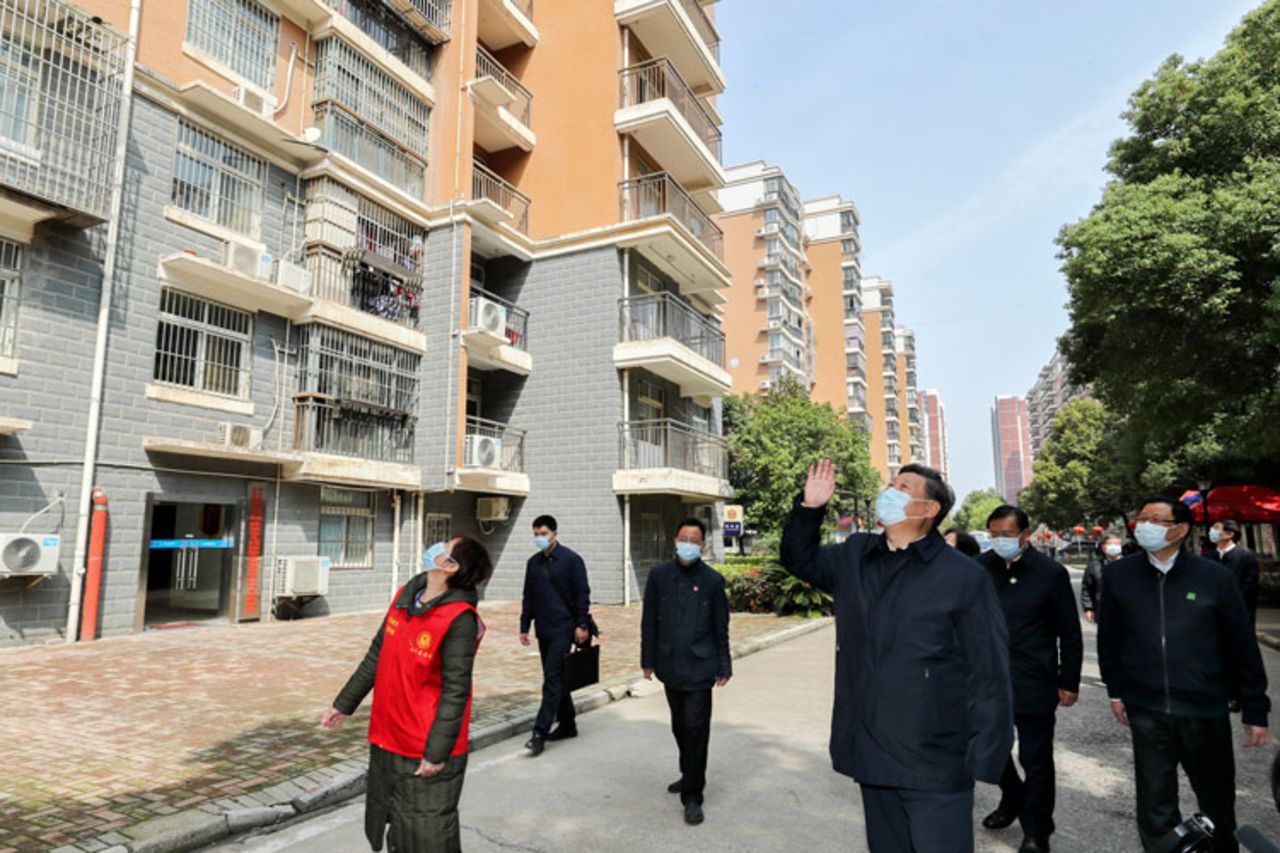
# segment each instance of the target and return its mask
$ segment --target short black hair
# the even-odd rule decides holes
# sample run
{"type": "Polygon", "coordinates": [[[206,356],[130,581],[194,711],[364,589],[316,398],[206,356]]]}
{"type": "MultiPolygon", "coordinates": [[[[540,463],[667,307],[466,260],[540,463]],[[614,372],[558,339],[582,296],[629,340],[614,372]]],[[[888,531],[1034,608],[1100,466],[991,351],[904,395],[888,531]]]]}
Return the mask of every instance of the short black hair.
{"type": "Polygon", "coordinates": [[[456,589],[474,589],[486,583],[492,575],[494,566],[486,547],[477,538],[464,534],[454,536],[450,557],[459,564],[459,569],[448,577],[448,587],[456,589]]]}
{"type": "Polygon", "coordinates": [[[557,532],[557,522],[555,518],[548,514],[543,514],[535,518],[531,528],[545,527],[553,532],[557,532]]]}
{"type": "Polygon", "coordinates": [[[957,528],[950,528],[944,535],[954,535],[956,539],[955,549],[970,557],[978,557],[981,553],[981,547],[977,540],[970,534],[957,528]]]}
{"type": "Polygon", "coordinates": [[[1023,509],[1009,504],[1005,504],[998,507],[990,513],[986,521],[986,526],[989,528],[992,522],[1011,517],[1015,517],[1017,522],[1019,531],[1022,532],[1029,530],[1031,525],[1029,517],[1023,509]]]}
{"type": "Polygon", "coordinates": [[[1175,524],[1183,524],[1194,525],[1195,521],[1194,513],[1189,506],[1177,498],[1168,496],[1154,496],[1146,499],[1142,502],[1142,506],[1153,504],[1163,504],[1169,507],[1175,524]]]}
{"type": "Polygon", "coordinates": [[[1232,541],[1236,543],[1240,543],[1242,531],[1241,526],[1236,520],[1223,520],[1221,523],[1223,532],[1232,534],[1232,541]]]}
{"type": "Polygon", "coordinates": [[[940,510],[933,520],[933,531],[937,529],[950,512],[955,503],[954,492],[944,479],[939,471],[930,467],[915,463],[911,463],[901,468],[898,474],[911,473],[920,476],[926,480],[926,498],[940,504],[940,510]]]}
{"type": "Polygon", "coordinates": [[[705,541],[707,533],[706,524],[700,519],[691,516],[685,518],[679,522],[676,528],[676,536],[683,529],[687,527],[695,527],[699,529],[702,537],[705,541]]]}

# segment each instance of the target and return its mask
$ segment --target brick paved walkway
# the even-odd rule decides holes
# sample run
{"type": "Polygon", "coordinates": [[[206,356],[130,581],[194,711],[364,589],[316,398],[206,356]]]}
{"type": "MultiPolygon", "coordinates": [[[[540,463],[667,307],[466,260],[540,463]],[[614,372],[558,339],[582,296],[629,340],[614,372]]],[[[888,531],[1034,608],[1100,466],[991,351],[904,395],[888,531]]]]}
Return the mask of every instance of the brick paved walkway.
{"type": "MultiPolygon", "coordinates": [[[[115,638],[77,646],[47,646],[0,653],[0,853],[44,850],[92,838],[124,826],[261,789],[363,753],[368,701],[356,718],[337,734],[318,730],[317,721],[364,652],[382,614],[369,613],[264,625],[212,626],[115,638]]],[[[480,609],[489,629],[477,662],[474,730],[521,715],[539,698],[540,670],[536,649],[518,645],[518,603],[485,603],[480,609]]],[[[639,608],[596,608],[603,636],[601,676],[606,685],[638,672],[639,608]]],[[[735,613],[730,624],[734,642],[778,630],[795,620],[735,613]]]]}

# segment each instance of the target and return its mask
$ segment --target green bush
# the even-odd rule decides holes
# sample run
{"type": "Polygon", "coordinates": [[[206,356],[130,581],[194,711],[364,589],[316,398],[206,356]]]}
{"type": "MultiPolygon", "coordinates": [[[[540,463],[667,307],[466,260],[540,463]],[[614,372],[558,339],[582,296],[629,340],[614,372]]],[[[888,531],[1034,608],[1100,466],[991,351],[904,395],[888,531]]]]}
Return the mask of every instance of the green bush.
{"type": "Polygon", "coordinates": [[[731,573],[726,575],[728,599],[731,611],[753,613],[773,613],[778,615],[801,614],[811,617],[830,615],[832,611],[832,600],[830,595],[795,577],[775,563],[760,567],[751,567],[740,570],[730,569],[731,573]]]}
{"type": "Polygon", "coordinates": [[[730,610],[734,612],[759,613],[775,613],[775,602],[781,592],[776,579],[761,568],[749,568],[726,577],[726,584],[730,610]]]}

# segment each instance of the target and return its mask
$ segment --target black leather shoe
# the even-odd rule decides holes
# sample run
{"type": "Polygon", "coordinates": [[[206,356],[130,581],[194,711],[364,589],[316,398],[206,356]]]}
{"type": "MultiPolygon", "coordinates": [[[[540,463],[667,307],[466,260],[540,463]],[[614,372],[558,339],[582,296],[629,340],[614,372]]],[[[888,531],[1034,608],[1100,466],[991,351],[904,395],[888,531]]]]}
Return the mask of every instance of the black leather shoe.
{"type": "Polygon", "coordinates": [[[675,794],[680,794],[682,787],[682,778],[669,784],[666,789],[668,793],[675,794]]]}
{"type": "Polygon", "coordinates": [[[1021,844],[1018,849],[1018,853],[1049,853],[1050,849],[1048,838],[1037,838],[1030,836],[1025,836],[1021,844]]]}
{"type": "Polygon", "coordinates": [[[1011,826],[1018,817],[1016,811],[999,806],[982,820],[983,827],[992,830],[1001,830],[1011,826]]]}
{"type": "Polygon", "coordinates": [[[543,751],[545,747],[545,739],[542,735],[534,734],[524,745],[529,751],[533,757],[539,756],[543,751]]]}
{"type": "Polygon", "coordinates": [[[701,824],[704,820],[704,815],[701,804],[693,802],[684,803],[684,819],[687,824],[692,825],[696,825],[701,824]]]}
{"type": "Polygon", "coordinates": [[[546,738],[547,741],[558,741],[578,737],[578,732],[576,727],[568,728],[562,726],[558,726],[548,734],[546,738]]]}

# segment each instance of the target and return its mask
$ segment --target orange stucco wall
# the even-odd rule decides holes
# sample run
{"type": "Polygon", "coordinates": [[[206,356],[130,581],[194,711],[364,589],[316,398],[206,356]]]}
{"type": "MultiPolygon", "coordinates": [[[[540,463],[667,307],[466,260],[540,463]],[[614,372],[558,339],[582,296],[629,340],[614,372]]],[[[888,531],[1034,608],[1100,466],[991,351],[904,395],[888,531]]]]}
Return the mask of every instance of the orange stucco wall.
{"type": "Polygon", "coordinates": [[[814,328],[814,345],[816,364],[815,383],[810,397],[818,403],[830,403],[841,417],[847,416],[848,402],[844,348],[843,276],[840,240],[809,243],[806,253],[810,266],[809,282],[811,294],[809,308],[814,328]]]}
{"type": "Polygon", "coordinates": [[[732,394],[755,394],[761,391],[758,383],[768,377],[768,365],[760,363],[759,357],[768,350],[766,301],[756,299],[755,288],[758,261],[763,254],[763,241],[755,235],[764,217],[755,211],[746,211],[734,215],[718,217],[717,222],[724,232],[725,261],[732,273],[733,282],[724,309],[724,329],[726,337],[726,365],[733,379],[732,394]]]}
{"type": "Polygon", "coordinates": [[[867,411],[873,421],[869,439],[870,463],[879,471],[883,481],[888,481],[887,447],[886,443],[883,368],[883,353],[881,341],[881,312],[874,310],[863,312],[863,317],[866,340],[867,376],[867,411]]]}
{"type": "Polygon", "coordinates": [[[910,430],[907,403],[906,357],[902,354],[898,354],[895,360],[898,385],[898,398],[900,417],[900,440],[902,464],[905,465],[915,461],[912,457],[910,449],[910,430]]]}

